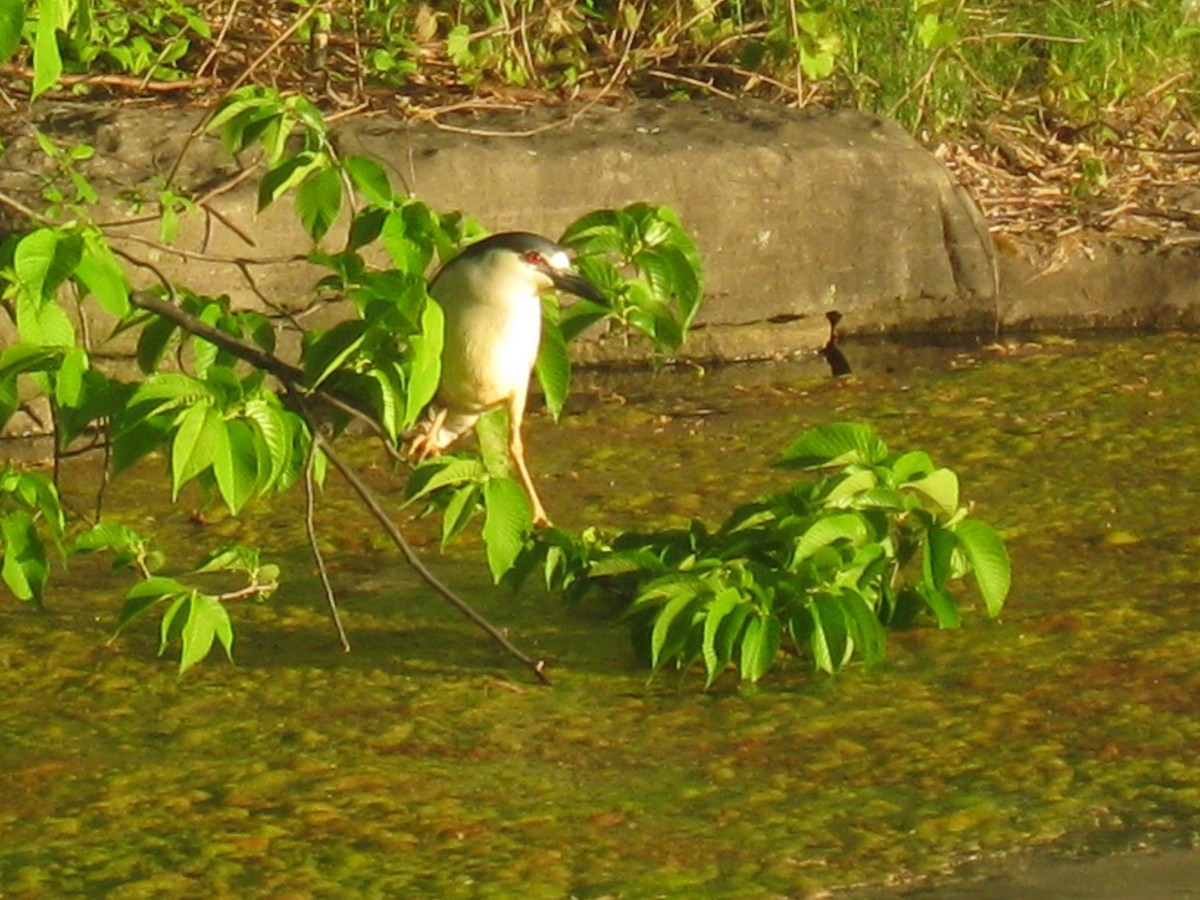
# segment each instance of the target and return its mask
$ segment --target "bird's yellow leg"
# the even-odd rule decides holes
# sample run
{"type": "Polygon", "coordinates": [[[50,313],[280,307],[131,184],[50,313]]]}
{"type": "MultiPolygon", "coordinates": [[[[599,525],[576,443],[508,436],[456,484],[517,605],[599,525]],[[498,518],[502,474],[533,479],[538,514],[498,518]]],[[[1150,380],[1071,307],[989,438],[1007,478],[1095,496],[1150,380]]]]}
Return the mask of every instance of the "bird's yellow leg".
{"type": "Polygon", "coordinates": [[[536,489],[530,473],[526,464],[521,433],[525,397],[521,395],[512,398],[508,403],[509,419],[509,431],[508,450],[521,482],[526,491],[533,509],[533,525],[540,527],[550,526],[550,522],[536,489]]]}

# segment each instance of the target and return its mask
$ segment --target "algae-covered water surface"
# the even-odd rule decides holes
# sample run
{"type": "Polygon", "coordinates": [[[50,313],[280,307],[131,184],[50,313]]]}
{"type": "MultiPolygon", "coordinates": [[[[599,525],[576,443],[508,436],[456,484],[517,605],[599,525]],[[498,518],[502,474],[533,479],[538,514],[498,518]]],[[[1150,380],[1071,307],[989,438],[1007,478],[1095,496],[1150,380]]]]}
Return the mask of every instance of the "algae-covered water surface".
{"type": "MultiPolygon", "coordinates": [[[[554,687],[543,688],[419,584],[332,478],[318,522],[354,650],[338,650],[306,550],[299,494],[215,522],[172,506],[153,466],[115,484],[109,515],[161,536],[164,551],[182,564],[231,539],[258,545],[291,576],[270,602],[236,609],[236,666],[214,656],[181,679],[157,651],[156,624],[148,619],[108,645],[125,580],[99,560],[78,559],[56,577],[43,614],[5,599],[0,610],[0,896],[49,897],[69,894],[496,897],[807,896],[827,889],[915,881],[971,859],[995,860],[1028,847],[1118,848],[1137,840],[1193,845],[1200,819],[1200,528],[1195,513],[1200,486],[1200,339],[1172,335],[963,352],[850,347],[859,376],[834,382],[809,365],[733,367],[710,373],[636,373],[581,386],[563,422],[532,421],[527,442],[551,513],[562,527],[648,528],[722,517],[734,504],[785,485],[792,476],[767,464],[807,424],[846,420],[871,422],[893,449],[924,449],[960,474],[965,497],[1008,539],[1016,585],[1001,619],[990,622],[968,596],[964,628],[942,632],[927,624],[891,635],[885,667],[818,677],[804,658],[785,658],[754,692],[669,674],[648,685],[622,625],[600,606],[570,607],[532,587],[514,596],[490,586],[478,547],[467,543],[438,556],[429,522],[412,523],[436,569],[530,653],[550,660],[554,687]]],[[[96,474],[81,462],[67,473],[68,500],[86,507],[96,474]]],[[[382,467],[368,474],[393,508],[399,505],[400,477],[382,467]]]]}

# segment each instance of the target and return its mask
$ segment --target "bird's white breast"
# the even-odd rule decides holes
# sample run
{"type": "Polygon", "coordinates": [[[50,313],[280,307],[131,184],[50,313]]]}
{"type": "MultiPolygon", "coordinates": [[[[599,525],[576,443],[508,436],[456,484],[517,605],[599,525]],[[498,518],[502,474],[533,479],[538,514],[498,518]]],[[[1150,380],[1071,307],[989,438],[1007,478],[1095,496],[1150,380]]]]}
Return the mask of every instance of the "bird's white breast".
{"type": "Polygon", "coordinates": [[[541,337],[541,306],[537,288],[530,277],[528,268],[514,254],[492,253],[470,266],[449,266],[436,281],[431,292],[444,309],[445,321],[442,380],[438,400],[455,412],[479,412],[492,408],[527,390],[541,337]]]}

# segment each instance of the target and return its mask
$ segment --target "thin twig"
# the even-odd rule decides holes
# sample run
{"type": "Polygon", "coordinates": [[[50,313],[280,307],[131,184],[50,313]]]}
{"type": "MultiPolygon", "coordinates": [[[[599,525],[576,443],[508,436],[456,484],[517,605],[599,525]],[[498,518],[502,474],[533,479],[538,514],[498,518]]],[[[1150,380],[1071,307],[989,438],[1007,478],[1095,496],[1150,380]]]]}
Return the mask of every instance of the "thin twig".
{"type": "Polygon", "coordinates": [[[184,159],[193,143],[203,132],[220,108],[221,104],[243,85],[274,50],[301,28],[316,12],[324,7],[324,3],[318,2],[309,7],[286,29],[274,40],[249,64],[188,133],[165,179],[167,185],[173,184],[184,159]]]}
{"type": "MultiPolygon", "coordinates": [[[[508,653],[532,671],[534,675],[542,684],[549,685],[550,681],[545,671],[545,660],[533,660],[509,641],[504,634],[441,581],[419,558],[410,544],[380,505],[364,482],[359,477],[341,458],[321,431],[316,429],[305,412],[315,443],[347,482],[383,528],[409,564],[423,580],[473,623],[484,631],[508,653]]],[[[304,405],[303,399],[296,397],[303,411],[304,405]]]]}
{"type": "Polygon", "coordinates": [[[330,443],[316,426],[308,409],[306,400],[315,400],[353,414],[372,425],[379,434],[387,433],[371,416],[324,391],[306,389],[302,384],[301,370],[246,342],[212,327],[187,313],[168,300],[143,292],[136,292],[130,297],[134,305],[167,318],[194,335],[210,342],[276,377],[285,384],[309,427],[313,439],[355,491],[363,502],[383,527],[409,564],[425,582],[491,637],[508,652],[532,670],[540,682],[549,684],[543,660],[533,660],[518,649],[497,629],[443,583],[423,564],[407,540],[374,498],[367,487],[334,451],[330,443]]]}
{"type": "Polygon", "coordinates": [[[112,234],[110,239],[132,242],[147,246],[164,254],[174,255],[180,258],[216,263],[241,267],[245,265],[268,265],[291,264],[306,261],[308,257],[304,254],[294,254],[256,258],[218,255],[195,251],[169,245],[156,240],[135,234],[112,234]]]}
{"type": "Polygon", "coordinates": [[[240,0],[232,0],[221,27],[208,54],[197,68],[196,75],[200,76],[214,60],[222,48],[229,29],[234,19],[240,0]]]}
{"type": "MultiPolygon", "coordinates": [[[[58,84],[64,86],[74,85],[112,87],[134,90],[142,90],[154,93],[167,93],[214,87],[220,82],[214,78],[184,78],[176,80],[150,80],[118,74],[61,74],[57,80],[58,84]]],[[[0,75],[16,77],[31,80],[35,77],[33,70],[8,64],[0,67],[0,75]]]]}
{"type": "Polygon", "coordinates": [[[647,75],[662,80],[683,83],[706,91],[725,99],[736,99],[736,95],[723,90],[708,82],[682,75],[672,73],[657,69],[646,70],[647,75]]]}
{"type": "Polygon", "coordinates": [[[350,652],[351,647],[339,613],[335,593],[319,545],[315,525],[315,490],[313,474],[317,445],[315,441],[310,441],[306,457],[304,473],[305,505],[305,526],[310,548],[315,561],[335,629],[344,652],[350,652]]]}

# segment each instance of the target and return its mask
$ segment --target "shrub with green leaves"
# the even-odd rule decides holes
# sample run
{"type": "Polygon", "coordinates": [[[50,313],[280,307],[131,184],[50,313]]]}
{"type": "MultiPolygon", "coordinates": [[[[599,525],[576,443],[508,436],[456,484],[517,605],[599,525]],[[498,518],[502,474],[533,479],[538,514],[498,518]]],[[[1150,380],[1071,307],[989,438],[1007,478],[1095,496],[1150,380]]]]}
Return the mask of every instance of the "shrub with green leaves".
{"type": "Polygon", "coordinates": [[[962,615],[951,585],[971,574],[989,616],[999,615],[1009,591],[1011,568],[1005,545],[994,528],[970,516],[960,499],[958,476],[950,469],[937,467],[923,451],[894,454],[868,425],[847,423],[812,428],[786,448],[777,465],[820,475],[774,495],[738,507],[715,531],[696,520],[686,529],[650,534],[624,533],[609,541],[590,528],[577,538],[557,529],[537,535],[515,567],[518,581],[540,567],[548,586],[575,598],[599,588],[631,599],[626,611],[655,674],[668,665],[687,670],[702,662],[708,685],[733,666],[744,681],[756,682],[769,670],[784,647],[810,657],[815,668],[832,674],[857,655],[866,665],[877,665],[884,657],[885,627],[908,624],[924,609],[942,628],[959,627],[962,615]]]}

